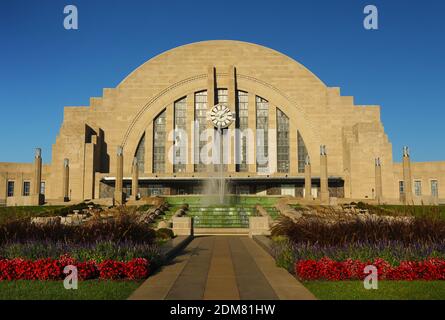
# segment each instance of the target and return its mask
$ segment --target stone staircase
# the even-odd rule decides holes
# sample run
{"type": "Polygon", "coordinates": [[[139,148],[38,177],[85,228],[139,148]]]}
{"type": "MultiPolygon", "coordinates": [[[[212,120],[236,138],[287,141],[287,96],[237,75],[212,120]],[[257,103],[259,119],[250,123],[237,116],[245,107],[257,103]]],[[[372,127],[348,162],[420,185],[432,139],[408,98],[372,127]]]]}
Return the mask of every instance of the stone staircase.
{"type": "Polygon", "coordinates": [[[206,207],[198,206],[190,206],[186,216],[193,217],[193,226],[195,234],[249,234],[249,217],[257,216],[255,208],[252,206],[210,206],[206,207]]]}

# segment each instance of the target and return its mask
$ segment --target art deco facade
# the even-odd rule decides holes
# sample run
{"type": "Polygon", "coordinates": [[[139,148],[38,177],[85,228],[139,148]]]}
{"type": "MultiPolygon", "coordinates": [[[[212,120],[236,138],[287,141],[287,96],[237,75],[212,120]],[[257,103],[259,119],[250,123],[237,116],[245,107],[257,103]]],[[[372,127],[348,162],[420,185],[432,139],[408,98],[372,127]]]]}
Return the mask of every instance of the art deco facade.
{"type": "MultiPolygon", "coordinates": [[[[116,191],[135,196],[135,188],[140,196],[164,194],[204,194],[205,182],[214,178],[220,167],[202,160],[201,155],[212,140],[200,139],[200,133],[206,131],[215,136],[219,134],[208,117],[209,110],[216,104],[225,105],[235,113],[235,119],[225,131],[223,172],[229,184],[229,193],[246,194],[304,196],[329,201],[329,197],[397,202],[402,199],[411,202],[437,203],[445,198],[445,162],[411,163],[407,153],[403,163],[394,163],[392,146],[380,120],[380,106],[355,105],[353,97],[341,95],[339,88],[327,86],[301,64],[278,52],[255,44],[233,41],[207,41],[179,47],[153,58],[135,70],[115,88],[104,89],[102,97],[91,98],[89,106],[65,107],[62,127],[53,146],[51,163],[40,167],[38,154],[34,164],[0,163],[0,203],[9,205],[30,204],[42,201],[41,193],[48,202],[68,200],[104,199],[116,197],[116,191]]],[[[215,150],[206,152],[211,155],[215,150]]]]}

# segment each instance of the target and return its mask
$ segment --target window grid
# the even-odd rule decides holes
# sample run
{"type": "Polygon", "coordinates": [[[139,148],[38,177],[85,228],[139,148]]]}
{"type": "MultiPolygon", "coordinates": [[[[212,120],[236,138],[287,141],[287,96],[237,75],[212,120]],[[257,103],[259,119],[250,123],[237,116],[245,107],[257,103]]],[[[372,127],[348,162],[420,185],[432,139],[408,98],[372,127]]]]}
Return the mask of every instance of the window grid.
{"type": "Polygon", "coordinates": [[[268,101],[256,95],[256,121],[257,139],[256,137],[257,145],[256,151],[257,161],[257,172],[268,172],[268,159],[269,161],[268,152],[268,121],[269,105],[268,101]],[[260,133],[260,132],[262,132],[262,137],[260,133]]]}
{"type": "Polygon", "coordinates": [[[165,173],[165,151],[166,129],[166,109],[154,120],[153,133],[153,173],[165,173]]]}
{"type": "Polygon", "coordinates": [[[14,190],[15,182],[13,181],[8,181],[7,186],[7,196],[9,197],[13,197],[14,195],[14,190]]]}
{"type": "MultiPolygon", "coordinates": [[[[240,132],[245,132],[248,128],[248,93],[243,91],[237,91],[237,103],[238,109],[236,113],[237,117],[238,124],[237,125],[240,132]]],[[[239,135],[238,140],[238,149],[239,159],[237,167],[237,172],[244,172],[248,171],[247,158],[247,137],[239,135]]]]}
{"type": "Polygon", "coordinates": [[[206,145],[207,141],[201,141],[200,137],[201,133],[207,129],[207,91],[203,91],[195,93],[195,122],[197,122],[197,127],[195,124],[195,138],[194,163],[195,161],[194,168],[194,172],[202,172],[206,171],[206,166],[202,161],[200,157],[200,152],[205,145],[206,145]]]}
{"type": "Polygon", "coordinates": [[[422,191],[421,182],[420,180],[415,180],[414,183],[414,188],[415,194],[416,196],[420,196],[422,195],[422,191]]]}
{"type": "Polygon", "coordinates": [[[23,181],[23,196],[29,196],[30,194],[30,183],[29,181],[25,181],[24,183],[23,181]]]}
{"type": "Polygon", "coordinates": [[[300,173],[304,173],[306,160],[308,154],[307,149],[305,145],[304,141],[299,131],[298,131],[297,135],[298,153],[298,172],[300,173]]]}
{"type": "Polygon", "coordinates": [[[438,195],[438,180],[431,180],[431,193],[432,197],[436,197],[437,199],[438,195]]]}
{"type": "Polygon", "coordinates": [[[137,162],[138,172],[143,173],[145,170],[145,133],[144,133],[141,138],[137,148],[136,151],[135,156],[137,160],[137,162]]]}
{"type": "Polygon", "coordinates": [[[219,89],[217,89],[217,103],[220,104],[227,104],[228,102],[228,90],[223,88],[219,89]]]}
{"type": "MultiPolygon", "coordinates": [[[[224,88],[220,88],[218,89],[217,90],[217,103],[227,105],[228,103],[228,90],[224,88]]],[[[214,170],[215,172],[219,172],[220,168],[219,160],[218,159],[218,163],[214,164],[214,170]]],[[[223,171],[227,171],[229,169],[228,168],[227,164],[223,164],[223,171]]],[[[224,153],[227,147],[224,143],[224,137],[222,142],[223,144],[223,153],[224,153]]]]}
{"type": "Polygon", "coordinates": [[[289,119],[281,110],[277,108],[277,169],[279,173],[289,173],[289,119]]]}
{"type": "Polygon", "coordinates": [[[45,195],[46,184],[43,180],[40,184],[40,194],[45,195]]]}
{"type": "Polygon", "coordinates": [[[185,97],[175,102],[174,107],[174,116],[175,138],[174,161],[173,168],[174,172],[186,172],[186,154],[181,155],[181,149],[180,145],[186,142],[182,140],[188,138],[182,135],[183,132],[186,132],[187,128],[186,129],[187,115],[187,101],[185,97]]]}

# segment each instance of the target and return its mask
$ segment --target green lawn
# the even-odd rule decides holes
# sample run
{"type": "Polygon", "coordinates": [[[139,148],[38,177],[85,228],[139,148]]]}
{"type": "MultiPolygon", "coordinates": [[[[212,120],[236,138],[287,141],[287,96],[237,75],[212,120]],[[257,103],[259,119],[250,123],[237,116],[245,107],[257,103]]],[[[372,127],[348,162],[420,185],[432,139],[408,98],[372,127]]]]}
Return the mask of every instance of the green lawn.
{"type": "Polygon", "coordinates": [[[68,290],[64,288],[63,281],[33,281],[22,280],[18,281],[0,281],[0,300],[125,300],[134,290],[140,286],[141,281],[101,281],[97,280],[79,281],[77,290],[68,290]]]}
{"type": "Polygon", "coordinates": [[[318,299],[323,300],[445,300],[445,281],[379,281],[377,290],[366,290],[363,285],[362,281],[309,281],[303,282],[304,286],[310,290],[318,299]]]}
{"type": "Polygon", "coordinates": [[[53,209],[59,209],[64,206],[14,206],[12,207],[0,207],[0,224],[10,220],[38,216],[43,214],[47,216],[53,215],[53,209]]]}

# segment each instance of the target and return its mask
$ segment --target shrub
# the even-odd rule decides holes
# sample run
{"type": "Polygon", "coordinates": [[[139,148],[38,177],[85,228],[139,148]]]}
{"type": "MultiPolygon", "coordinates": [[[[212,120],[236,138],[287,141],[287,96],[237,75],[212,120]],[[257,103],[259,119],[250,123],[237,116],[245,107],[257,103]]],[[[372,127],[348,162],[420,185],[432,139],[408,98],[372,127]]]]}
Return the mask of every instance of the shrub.
{"type": "Polygon", "coordinates": [[[279,241],[275,240],[272,244],[273,254],[279,266],[287,268],[288,270],[293,269],[293,263],[297,260],[317,260],[326,257],[336,261],[342,261],[349,258],[364,261],[373,260],[380,257],[392,264],[397,264],[404,260],[417,261],[435,258],[445,259],[445,240],[434,243],[422,243],[416,242],[407,244],[399,241],[380,241],[371,243],[367,242],[359,242],[337,245],[324,245],[309,243],[294,243],[290,241],[279,241]]]}
{"type": "Polygon", "coordinates": [[[65,256],[60,259],[44,259],[34,260],[12,259],[10,260],[6,259],[0,260],[0,280],[59,280],[65,277],[63,271],[65,266],[70,265],[75,265],[78,270],[78,276],[80,280],[95,279],[95,278],[106,279],[142,279],[147,277],[149,273],[149,264],[147,260],[142,258],[138,258],[127,262],[122,262],[110,260],[106,260],[100,263],[92,261],[78,262],[69,257],[65,256]]]}
{"type": "Polygon", "coordinates": [[[155,238],[155,231],[147,226],[128,219],[118,219],[120,220],[105,222],[95,221],[79,226],[57,225],[39,225],[33,224],[29,221],[13,221],[0,225],[0,245],[6,242],[21,242],[33,240],[39,241],[47,240],[83,243],[99,241],[112,241],[116,242],[125,241],[132,241],[136,243],[152,243],[155,238]]]}
{"type": "Polygon", "coordinates": [[[104,241],[89,243],[72,243],[48,241],[30,241],[22,243],[7,243],[0,246],[0,259],[9,259],[20,258],[30,260],[36,260],[44,258],[61,259],[67,256],[78,261],[86,261],[93,260],[99,262],[106,260],[127,261],[137,258],[144,258],[151,261],[156,261],[160,259],[160,253],[159,246],[155,244],[136,243],[129,241],[122,242],[104,241]]]}
{"type": "Polygon", "coordinates": [[[319,219],[301,219],[294,223],[290,218],[282,217],[272,228],[272,235],[277,236],[282,235],[286,236],[295,243],[317,243],[321,245],[341,245],[361,241],[371,243],[377,242],[382,240],[389,241],[399,241],[407,244],[415,242],[429,243],[440,242],[445,238],[445,221],[441,220],[425,218],[417,218],[410,222],[396,220],[390,221],[380,217],[370,220],[342,220],[335,223],[327,223],[319,219]]]}
{"type": "Polygon", "coordinates": [[[156,237],[162,239],[172,239],[174,236],[174,234],[172,230],[167,228],[161,228],[156,231],[156,237]]]}
{"type": "Polygon", "coordinates": [[[398,266],[393,266],[383,259],[377,259],[372,262],[366,262],[350,259],[340,262],[332,260],[328,258],[323,258],[319,260],[300,260],[295,263],[295,272],[302,280],[326,280],[330,281],[353,280],[363,280],[366,275],[363,271],[367,265],[373,265],[378,269],[378,279],[395,280],[445,280],[445,260],[441,259],[430,259],[423,261],[402,261],[398,266]]]}

